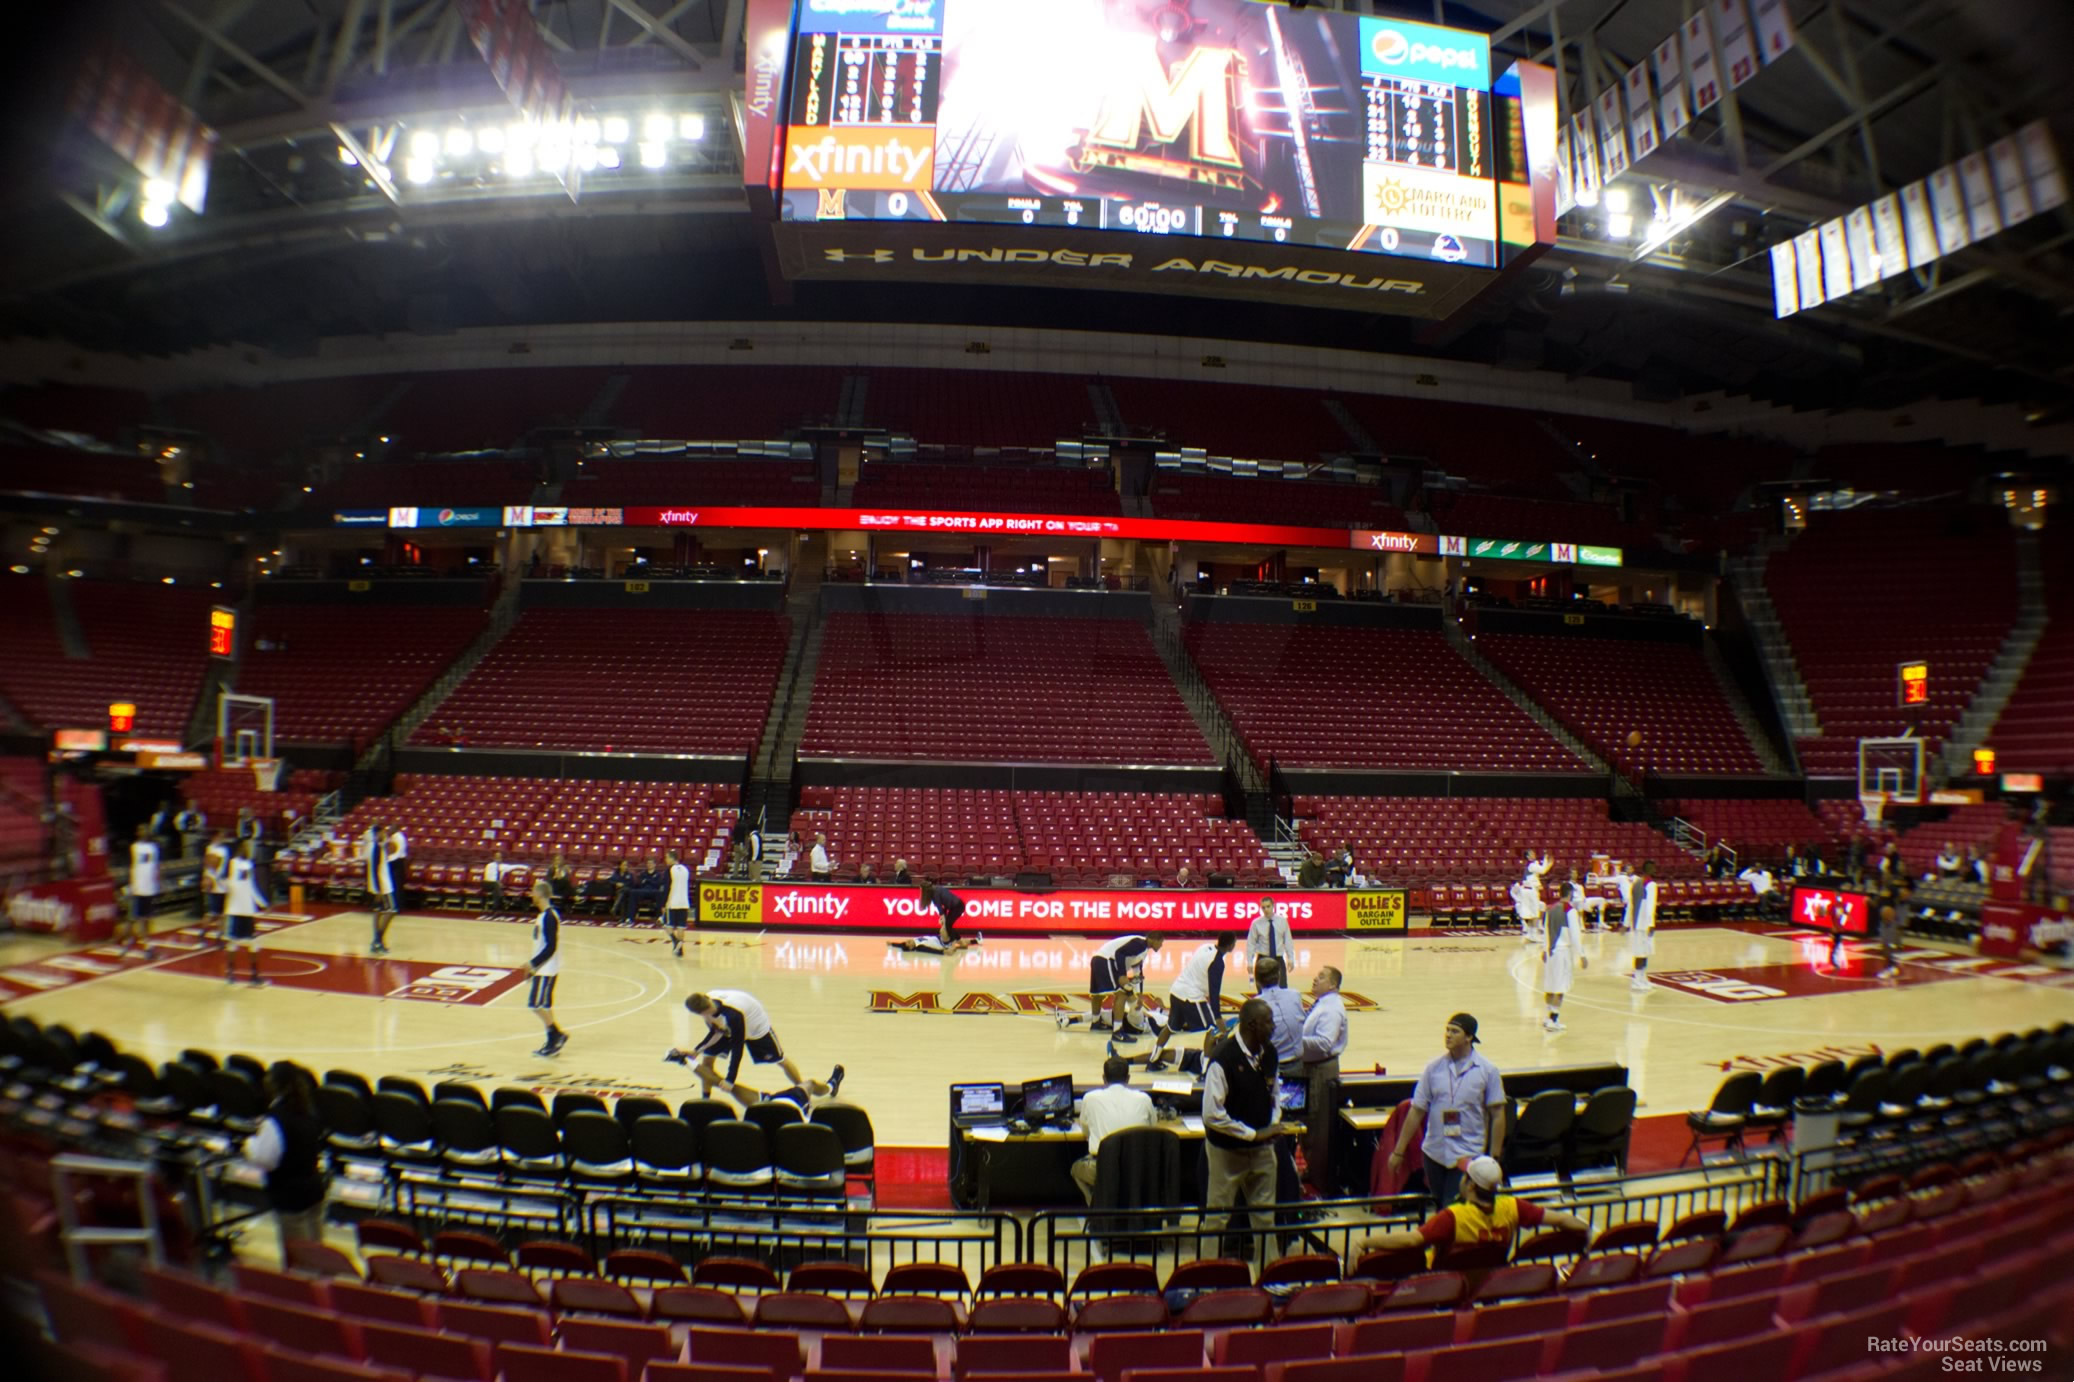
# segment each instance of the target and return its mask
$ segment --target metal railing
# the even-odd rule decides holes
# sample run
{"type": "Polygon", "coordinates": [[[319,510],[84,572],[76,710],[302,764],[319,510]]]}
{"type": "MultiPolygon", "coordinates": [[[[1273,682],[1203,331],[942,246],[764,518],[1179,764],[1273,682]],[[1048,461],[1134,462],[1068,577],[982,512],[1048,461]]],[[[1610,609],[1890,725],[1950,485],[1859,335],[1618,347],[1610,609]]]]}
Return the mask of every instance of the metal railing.
{"type": "Polygon", "coordinates": [[[636,1247],[665,1252],[688,1263],[710,1256],[745,1257],[766,1262],[781,1273],[803,1261],[848,1260],[876,1271],[906,1262],[941,1262],[957,1265],[973,1280],[992,1265],[1023,1260],[1027,1241],[1024,1225],[1009,1213],[871,1209],[831,1204],[824,1207],[798,1202],[700,1202],[632,1197],[592,1198],[586,1207],[586,1233],[595,1254],[636,1247]]]}
{"type": "Polygon", "coordinates": [[[478,1227],[494,1236],[547,1237],[573,1241],[584,1231],[583,1203],[575,1196],[547,1184],[534,1185],[414,1176],[406,1173],[394,1177],[389,1195],[396,1215],[411,1223],[428,1241],[433,1233],[444,1227],[478,1227]]]}

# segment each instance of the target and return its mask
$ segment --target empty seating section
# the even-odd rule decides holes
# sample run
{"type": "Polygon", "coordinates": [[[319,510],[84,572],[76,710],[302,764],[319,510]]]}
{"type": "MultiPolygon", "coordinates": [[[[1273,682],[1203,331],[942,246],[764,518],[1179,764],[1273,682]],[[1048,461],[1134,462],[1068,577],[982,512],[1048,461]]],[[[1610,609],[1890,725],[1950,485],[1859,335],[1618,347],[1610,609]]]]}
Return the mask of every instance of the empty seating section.
{"type": "Polygon", "coordinates": [[[1922,822],[1897,836],[1908,877],[1919,878],[1937,873],[1936,860],[1948,842],[1964,861],[1969,846],[1985,858],[1991,858],[2000,829],[2010,818],[2008,809],[1999,801],[1954,807],[1946,820],[1922,822]]]}
{"type": "Polygon", "coordinates": [[[1564,726],[1628,777],[1641,773],[1721,775],[1758,774],[1765,770],[1700,648],[1678,643],[1553,635],[1483,633],[1476,648],[1564,726]],[[1631,731],[1643,735],[1640,745],[1631,749],[1625,739],[1631,731]]]}
{"type": "Polygon", "coordinates": [[[348,740],[356,752],[366,747],[423,695],[485,627],[487,617],[481,608],[420,605],[362,606],[258,605],[238,678],[239,692],[274,698],[274,731],[277,743],[335,744],[348,740]]]}
{"type": "Polygon", "coordinates": [[[477,459],[437,461],[364,460],[347,463],[336,480],[320,487],[305,506],[380,509],[400,506],[439,507],[523,504],[530,500],[538,477],[533,463],[522,461],[477,459]]]}
{"type": "Polygon", "coordinates": [[[806,787],[791,826],[807,837],[825,831],[838,865],[836,877],[850,880],[867,861],[881,878],[891,877],[893,861],[904,859],[917,877],[1009,876],[1024,871],[1047,873],[1059,885],[1102,885],[1117,875],[1173,882],[1180,866],[1187,866],[1198,885],[1212,872],[1228,874],[1243,885],[1269,882],[1277,876],[1260,840],[1243,821],[1224,819],[1218,795],[1129,792],[1066,792],[838,787],[806,787]]]}
{"type": "Polygon", "coordinates": [[[1351,451],[1355,444],[1325,406],[1325,396],[1314,392],[1248,385],[1111,376],[1105,380],[1128,427],[1162,434],[1174,445],[1200,448],[1218,454],[1249,458],[1312,461],[1322,453],[1351,451]]]}
{"type": "Polygon", "coordinates": [[[867,422],[929,442],[955,443],[979,448],[1038,447],[1087,435],[1094,413],[1084,376],[1033,372],[890,369],[868,371],[863,412],[867,422]]]}
{"type": "Polygon", "coordinates": [[[1546,851],[1553,859],[1548,886],[1562,882],[1571,866],[1586,874],[1596,854],[1634,865],[1654,859],[1659,879],[1699,878],[1700,863],[1644,823],[1610,821],[1604,801],[1596,798],[1412,797],[1298,797],[1293,800],[1301,837],[1310,848],[1323,852],[1349,844],[1364,874],[1402,884],[1459,883],[1508,884],[1520,877],[1526,850],[1546,851]]]}
{"type": "Polygon", "coordinates": [[[789,621],[781,615],[754,611],[627,611],[538,609],[526,612],[418,731],[414,743],[449,743],[456,732],[467,745],[746,755],[757,743],[788,642],[789,621]]]}
{"type": "Polygon", "coordinates": [[[1660,804],[1666,815],[1683,817],[1705,833],[1710,841],[1719,840],[1734,848],[1740,861],[1781,861],[1787,847],[1826,847],[1833,837],[1832,827],[1797,800],[1774,800],[1713,799],[1709,800],[1666,800],[1660,804]]]}
{"type": "Polygon", "coordinates": [[[580,506],[707,505],[737,507],[770,506],[817,506],[820,501],[820,484],[814,462],[723,459],[610,459],[585,461],[563,490],[563,503],[580,506]]]}
{"type": "Polygon", "coordinates": [[[2015,691],[2005,705],[1986,741],[1997,750],[1999,769],[2063,775],[2074,771],[2074,536],[2054,531],[2040,538],[2040,554],[2048,621],[2015,691]]]}
{"type": "Polygon", "coordinates": [[[1106,471],[1046,465],[897,462],[868,462],[853,490],[853,504],[865,509],[961,509],[1026,513],[1121,514],[1121,502],[1106,471]]]}
{"type": "MultiPolygon", "coordinates": [[[[1392,456],[1423,457],[1445,470],[1515,494],[1564,499],[1568,494],[1558,475],[1582,468],[1565,446],[1545,429],[1534,414],[1516,409],[1365,394],[1346,394],[1337,399],[1369,434],[1377,450],[1392,456]]],[[[1511,534],[1478,531],[1476,535],[1538,537],[1572,540],[1537,523],[1529,533],[1511,534]]]]}
{"type": "Polygon", "coordinates": [[[1933,509],[1816,515],[1807,531],[1769,561],[1765,581],[1821,727],[1821,737],[1800,741],[1803,768],[1813,776],[1855,776],[1860,736],[1898,736],[1913,723],[1926,741],[1926,768],[1953,724],[1966,709],[2011,626],[2017,604],[2013,534],[2000,510],[1933,509]],[[1930,704],[1917,715],[1896,707],[1896,664],[1919,658],[1930,664],[1930,704]]]}
{"type": "MultiPolygon", "coordinates": [[[[442,864],[466,867],[469,877],[453,881],[473,887],[494,851],[501,848],[509,862],[541,867],[559,850],[578,871],[608,867],[629,855],[641,860],[670,848],[683,849],[692,868],[707,867],[707,851],[718,849],[724,858],[737,813],[738,790],[731,785],[621,782],[400,774],[394,796],[363,800],[333,833],[351,852],[373,819],[404,827],[410,842],[411,865],[420,888],[428,882],[422,870],[442,864]]],[[[507,883],[508,890],[520,890],[524,878],[507,883]]],[[[341,880],[352,881],[350,866],[341,880]]]]}
{"type": "Polygon", "coordinates": [[[31,577],[13,579],[0,621],[0,641],[10,652],[0,660],[0,692],[34,723],[49,728],[106,726],[109,703],[126,700],[137,706],[136,732],[159,737],[183,738],[203,679],[210,590],[78,580],[65,585],[90,657],[77,659],[66,657],[50,592],[31,577]]]}
{"type": "Polygon", "coordinates": [[[1179,763],[1210,763],[1212,753],[1175,688],[1143,625],[1133,620],[835,613],[827,616],[813,698],[800,748],[802,755],[899,759],[1179,763]]]}
{"type": "Polygon", "coordinates": [[[44,764],[35,758],[0,758],[0,882],[9,882],[40,870],[46,858],[46,833],[42,818],[45,795],[44,764]]]}
{"type": "Polygon", "coordinates": [[[736,440],[775,439],[804,424],[826,421],[836,413],[842,389],[842,370],[819,368],[644,366],[622,371],[627,379],[604,420],[623,433],[646,438],[689,440],[736,440]]]}
{"type": "MultiPolygon", "coordinates": [[[[580,423],[588,406],[600,392],[610,372],[602,368],[531,368],[425,372],[410,377],[407,388],[392,397],[377,423],[401,454],[495,450],[514,448],[533,428],[552,425],[567,427],[580,423]]],[[[463,496],[457,502],[465,504],[486,502],[463,496]]]]}
{"type": "Polygon", "coordinates": [[[1149,494],[1154,514],[1163,518],[1323,527],[1352,527],[1400,530],[1405,526],[1405,514],[1387,501],[1376,487],[1324,481],[1239,477],[1161,469],[1154,473],[1149,494]]]}
{"type": "Polygon", "coordinates": [[[103,500],[161,504],[168,501],[157,460],[132,454],[116,454],[31,444],[0,445],[0,491],[70,495],[103,500]]]}
{"type": "Polygon", "coordinates": [[[395,375],[364,375],[278,382],[262,388],[205,390],[174,396],[166,401],[167,411],[178,426],[204,433],[234,459],[247,462],[273,461],[294,455],[299,448],[309,443],[378,435],[384,430],[377,420],[384,401],[407,381],[395,375]]]}
{"type": "Polygon", "coordinates": [[[1264,766],[1272,757],[1285,767],[1309,766],[1502,771],[1583,771],[1586,766],[1462,658],[1436,630],[1317,628],[1231,622],[1188,624],[1186,646],[1253,757],[1264,766]]]}

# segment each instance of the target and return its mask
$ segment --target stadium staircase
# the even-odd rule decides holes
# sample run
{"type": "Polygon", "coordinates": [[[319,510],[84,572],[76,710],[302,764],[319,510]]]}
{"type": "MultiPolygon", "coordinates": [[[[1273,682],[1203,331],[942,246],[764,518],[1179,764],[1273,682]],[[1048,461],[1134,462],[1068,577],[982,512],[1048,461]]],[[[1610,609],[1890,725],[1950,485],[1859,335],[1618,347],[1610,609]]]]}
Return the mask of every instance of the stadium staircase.
{"type": "Polygon", "coordinates": [[[766,861],[782,856],[783,839],[793,797],[792,770],[811,704],[825,626],[819,609],[827,536],[815,533],[805,540],[801,556],[792,573],[786,611],[792,632],[762,736],[751,764],[751,782],[743,803],[741,828],[759,828],[766,837],[766,861]],[[780,854],[773,856],[767,849],[776,843],[780,854]]]}
{"type": "Polygon", "coordinates": [[[1091,381],[1085,386],[1098,428],[1103,436],[1121,436],[1126,434],[1126,423],[1113,393],[1107,384],[1098,381],[1091,381]]]}
{"type": "Polygon", "coordinates": [[[1248,798],[1267,791],[1265,776],[1243,744],[1234,725],[1216,699],[1185,647],[1181,615],[1164,593],[1154,593],[1148,630],[1154,645],[1187,709],[1222,764],[1233,767],[1248,798]]]}
{"type": "Polygon", "coordinates": [[[356,761],[356,769],[365,771],[375,766],[391,744],[404,744],[517,623],[523,582],[515,578],[506,580],[491,607],[489,621],[478,636],[430,688],[364,750],[356,761]]]}
{"type": "Polygon", "coordinates": [[[1944,744],[1943,761],[1947,776],[1971,775],[1973,769],[1972,751],[1983,744],[2021,681],[2048,623],[2048,616],[2038,540],[2027,534],[2016,539],[2019,612],[1980,685],[1944,744]]]}
{"type": "Polygon", "coordinates": [[[1364,453],[1380,454],[1381,449],[1373,435],[1359,419],[1336,398],[1328,397],[1322,400],[1324,409],[1332,416],[1357,450],[1364,453]]]}
{"type": "Polygon", "coordinates": [[[69,660],[90,660],[93,652],[87,640],[67,583],[57,579],[48,579],[45,583],[53,610],[55,626],[63,652],[69,660]]]}
{"type": "Polygon", "coordinates": [[[581,414],[578,426],[585,428],[597,428],[607,426],[613,409],[629,384],[630,376],[622,371],[609,375],[581,414]]]}
{"type": "Polygon", "coordinates": [[[1765,566],[1773,546],[1770,539],[1753,553],[1731,560],[1730,573],[1788,735],[1795,742],[1819,736],[1822,731],[1797,663],[1764,583],[1765,566]]]}
{"type": "Polygon", "coordinates": [[[1450,644],[1488,681],[1517,705],[1561,743],[1569,752],[1589,765],[1593,772],[1614,775],[1613,766],[1593,752],[1478,651],[1473,642],[1453,619],[1443,618],[1441,622],[1442,631],[1450,644]]]}
{"type": "Polygon", "coordinates": [[[1791,775],[1793,770],[1761,726],[1720,653],[1713,637],[1704,637],[1701,645],[1703,657],[1726,703],[1767,773],[1775,775],[1791,775]]]}

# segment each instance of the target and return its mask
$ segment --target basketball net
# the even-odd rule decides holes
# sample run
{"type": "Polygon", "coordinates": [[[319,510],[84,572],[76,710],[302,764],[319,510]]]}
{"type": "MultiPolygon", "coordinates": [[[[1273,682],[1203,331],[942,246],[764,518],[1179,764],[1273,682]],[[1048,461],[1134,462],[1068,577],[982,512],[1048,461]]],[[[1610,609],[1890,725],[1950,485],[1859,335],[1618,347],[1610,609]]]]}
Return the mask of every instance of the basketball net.
{"type": "Polygon", "coordinates": [[[250,762],[257,788],[262,791],[272,792],[277,790],[283,764],[279,758],[252,758],[250,762]]]}
{"type": "Polygon", "coordinates": [[[1887,794],[1883,792],[1860,793],[1859,798],[1864,818],[1867,823],[1875,827],[1882,825],[1884,807],[1887,800],[1887,794]]]}

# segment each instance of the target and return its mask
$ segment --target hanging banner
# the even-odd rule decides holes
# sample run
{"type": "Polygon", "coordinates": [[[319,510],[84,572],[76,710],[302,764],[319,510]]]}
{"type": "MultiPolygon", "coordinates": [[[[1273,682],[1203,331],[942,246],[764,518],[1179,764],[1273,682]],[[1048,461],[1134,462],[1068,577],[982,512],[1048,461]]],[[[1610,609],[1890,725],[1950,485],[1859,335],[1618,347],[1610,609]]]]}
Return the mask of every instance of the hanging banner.
{"type": "Polygon", "coordinates": [[[1639,162],[1655,150],[1659,143],[1656,106],[1651,94],[1649,73],[1646,64],[1638,64],[1625,75],[1624,88],[1634,160],[1639,162]]]}
{"type": "Polygon", "coordinates": [[[1901,206],[1898,194],[1889,194],[1873,202],[1870,208],[1873,221],[1875,249],[1879,260],[1880,274],[1884,278],[1905,272],[1910,267],[1901,217],[1901,206]]]}
{"type": "Polygon", "coordinates": [[[743,181],[755,213],[768,217],[775,214],[774,161],[779,139],[784,70],[789,53],[793,5],[788,0],[747,0],[744,24],[745,63],[741,128],[743,181]]]}
{"type": "Polygon", "coordinates": [[[1819,229],[1823,260],[1823,279],[1825,298],[1835,300],[1849,295],[1853,290],[1852,270],[1844,221],[1841,217],[1822,224],[1819,229]]]}
{"type": "Polygon", "coordinates": [[[1966,155],[1960,160],[1958,167],[1972,238],[1976,242],[2001,232],[2002,224],[1987,156],[1977,151],[1966,155]]]}
{"type": "Polygon", "coordinates": [[[187,109],[133,59],[109,42],[90,48],[71,89],[67,110],[72,119],[128,163],[147,182],[160,182],[171,191],[172,199],[196,214],[202,213],[218,134],[187,109]]]}
{"type": "Polygon", "coordinates": [[[1569,214],[1576,206],[1574,176],[1574,157],[1569,130],[1558,127],[1556,134],[1555,193],[1556,213],[1558,217],[1569,214]]]}
{"type": "Polygon", "coordinates": [[[1904,186],[1900,192],[1910,268],[1926,269],[1939,256],[1938,241],[1929,203],[1927,182],[1919,181],[1904,186]]]}
{"type": "Polygon", "coordinates": [[[1595,104],[1596,120],[1601,148],[1601,174],[1603,181],[1610,182],[1626,170],[1631,161],[1627,141],[1627,133],[1621,103],[1621,88],[1615,85],[1603,92],[1595,104]]]}
{"type": "Polygon", "coordinates": [[[1692,110],[1695,115],[1709,109],[1719,102],[1721,89],[1706,10],[1688,17],[1682,28],[1683,49],[1692,89],[1692,110]]]}
{"type": "Polygon", "coordinates": [[[1782,318],[1799,311],[1797,272],[1793,241],[1788,240],[1772,245],[1770,251],[1773,278],[1775,317],[1782,318]]]}
{"type": "Polygon", "coordinates": [[[1582,114],[1572,117],[1571,146],[1575,162],[1575,176],[1574,187],[1577,203],[1585,205],[1597,205],[1601,183],[1598,156],[1598,144],[1582,114]]]}
{"type": "Polygon", "coordinates": [[[1750,0],[1762,61],[1768,66],[1776,61],[1795,45],[1795,33],[1785,0],[1750,0]]]}
{"type": "Polygon", "coordinates": [[[1821,305],[1826,299],[1823,286],[1822,257],[1819,230],[1811,229],[1796,237],[1794,244],[1799,284],[1799,298],[1801,309],[1806,310],[1821,305]]]}
{"type": "Polygon", "coordinates": [[[2011,227],[2029,219],[2033,214],[2029,187],[2024,172],[2021,149],[2014,137],[2006,137],[1990,144],[1988,153],[1999,198],[2003,224],[2011,227]]]}
{"type": "Polygon", "coordinates": [[[1680,56],[1679,34],[1675,32],[1656,47],[1652,59],[1657,87],[1662,139],[1669,139],[1684,129],[1690,121],[1685,69],[1680,56]]]}
{"type": "Polygon", "coordinates": [[[1876,250],[1871,207],[1858,207],[1849,212],[1844,219],[1851,266],[1851,282],[1854,291],[1876,284],[1881,277],[1882,264],[1876,250]]]}
{"type": "Polygon", "coordinates": [[[1969,244],[1971,238],[1955,165],[1945,165],[1932,173],[1928,181],[1938,252],[1943,255],[1952,254],[1969,244]]]}
{"type": "Polygon", "coordinates": [[[2062,166],[2050,129],[2042,119],[2028,124],[2019,130],[2017,138],[2023,153],[2023,161],[2031,182],[2030,199],[2036,212],[2047,212],[2066,204],[2068,195],[2062,166]]]}
{"type": "Polygon", "coordinates": [[[1739,88],[1756,75],[1759,66],[1744,0],[1714,0],[1714,13],[1719,59],[1727,72],[1730,88],[1739,88]]]}

